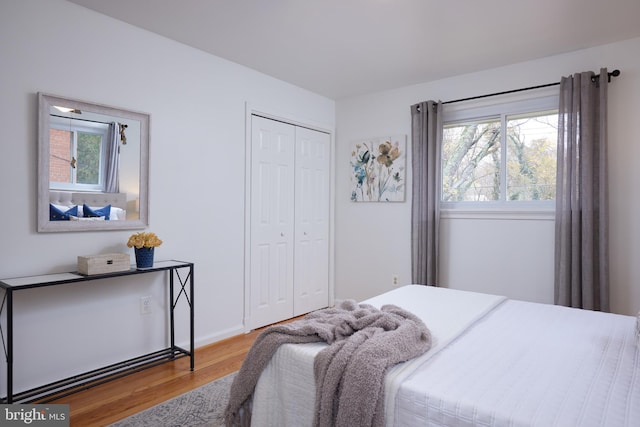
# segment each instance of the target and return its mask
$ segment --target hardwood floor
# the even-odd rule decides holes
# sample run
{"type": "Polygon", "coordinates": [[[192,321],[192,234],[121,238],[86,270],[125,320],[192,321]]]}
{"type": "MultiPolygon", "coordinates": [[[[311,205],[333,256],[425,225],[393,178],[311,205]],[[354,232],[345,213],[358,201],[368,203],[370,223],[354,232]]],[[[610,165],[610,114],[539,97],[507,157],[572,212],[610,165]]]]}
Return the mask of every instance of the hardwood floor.
{"type": "Polygon", "coordinates": [[[195,368],[193,372],[189,370],[189,358],[184,358],[135,373],[113,381],[71,395],[50,403],[70,404],[70,425],[79,427],[104,426],[124,418],[233,372],[239,369],[245,356],[261,329],[196,349],[195,354],[195,368]]]}

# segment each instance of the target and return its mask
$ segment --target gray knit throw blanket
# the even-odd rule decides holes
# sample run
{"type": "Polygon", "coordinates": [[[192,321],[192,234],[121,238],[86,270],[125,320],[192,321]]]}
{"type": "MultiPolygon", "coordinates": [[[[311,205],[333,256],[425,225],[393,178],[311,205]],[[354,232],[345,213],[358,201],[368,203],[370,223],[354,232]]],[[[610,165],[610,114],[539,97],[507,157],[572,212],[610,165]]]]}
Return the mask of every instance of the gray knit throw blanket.
{"type": "Polygon", "coordinates": [[[226,426],[249,426],[251,419],[251,398],[260,374],[280,345],[286,343],[326,342],[330,345],[318,353],[314,361],[316,391],[314,427],[384,426],[384,381],[386,370],[390,367],[426,352],[431,346],[431,334],[422,321],[412,313],[393,305],[385,305],[380,309],[348,299],[333,307],[310,313],[301,320],[268,328],[257,337],[231,387],[229,401],[225,414],[226,426]]]}

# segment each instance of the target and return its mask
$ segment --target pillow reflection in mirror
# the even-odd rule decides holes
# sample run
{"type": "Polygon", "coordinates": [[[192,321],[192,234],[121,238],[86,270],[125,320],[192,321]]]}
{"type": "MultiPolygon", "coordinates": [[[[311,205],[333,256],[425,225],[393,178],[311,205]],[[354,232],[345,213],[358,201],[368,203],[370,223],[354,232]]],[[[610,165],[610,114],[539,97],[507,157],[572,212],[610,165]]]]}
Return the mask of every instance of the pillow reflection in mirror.
{"type": "Polygon", "coordinates": [[[61,207],[56,206],[50,203],[50,221],[69,221],[71,216],[77,217],[78,213],[78,206],[76,205],[65,211],[61,209],[61,207]]]}
{"type": "Polygon", "coordinates": [[[97,217],[105,217],[105,220],[109,220],[110,218],[111,205],[107,205],[101,208],[95,209],[97,208],[92,208],[84,204],[83,207],[83,217],[90,217],[88,218],[97,217]]]}

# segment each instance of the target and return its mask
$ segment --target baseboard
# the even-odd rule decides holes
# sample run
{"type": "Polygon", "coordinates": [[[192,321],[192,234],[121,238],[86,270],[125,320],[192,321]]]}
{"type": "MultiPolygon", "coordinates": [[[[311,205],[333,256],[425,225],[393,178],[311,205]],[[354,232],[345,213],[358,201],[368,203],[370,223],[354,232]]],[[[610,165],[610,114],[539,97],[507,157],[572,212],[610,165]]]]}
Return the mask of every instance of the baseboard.
{"type": "MultiPolygon", "coordinates": [[[[208,345],[224,339],[232,337],[238,335],[244,334],[244,328],[241,324],[236,326],[220,331],[213,334],[202,337],[197,337],[194,344],[196,348],[208,345]]],[[[188,347],[188,343],[183,343],[182,345],[187,345],[188,347]]]]}

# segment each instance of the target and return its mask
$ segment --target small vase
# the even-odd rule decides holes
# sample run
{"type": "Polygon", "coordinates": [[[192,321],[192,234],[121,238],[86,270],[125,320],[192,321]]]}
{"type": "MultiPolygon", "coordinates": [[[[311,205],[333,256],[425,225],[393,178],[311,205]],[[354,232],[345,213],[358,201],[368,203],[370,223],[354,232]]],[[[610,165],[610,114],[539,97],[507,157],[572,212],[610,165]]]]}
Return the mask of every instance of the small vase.
{"type": "Polygon", "coordinates": [[[136,268],[149,268],[153,266],[154,253],[154,249],[152,246],[151,248],[147,247],[140,248],[135,248],[136,268]]]}

